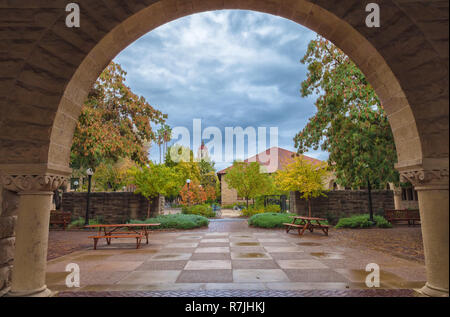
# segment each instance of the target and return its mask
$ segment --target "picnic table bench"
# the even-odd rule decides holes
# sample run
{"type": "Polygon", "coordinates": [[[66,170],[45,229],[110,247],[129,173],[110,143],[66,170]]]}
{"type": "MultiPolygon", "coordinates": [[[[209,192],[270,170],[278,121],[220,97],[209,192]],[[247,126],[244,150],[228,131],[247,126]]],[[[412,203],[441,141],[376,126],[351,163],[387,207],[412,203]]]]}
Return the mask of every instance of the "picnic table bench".
{"type": "Polygon", "coordinates": [[[420,215],[419,210],[401,209],[402,210],[399,209],[395,210],[385,210],[385,217],[389,222],[394,223],[392,222],[407,221],[409,225],[416,225],[415,221],[420,221],[420,215]]]}
{"type": "Polygon", "coordinates": [[[324,234],[328,236],[328,232],[329,226],[327,225],[321,224],[320,221],[326,221],[326,219],[313,217],[295,216],[293,216],[293,222],[291,223],[284,223],[282,224],[286,226],[286,233],[290,233],[288,232],[293,229],[297,229],[300,236],[308,229],[311,233],[312,232],[316,229],[321,229],[324,233],[324,234]],[[300,220],[300,222],[296,223],[297,220],[300,220]]]}
{"type": "Polygon", "coordinates": [[[71,220],[71,214],[70,212],[66,212],[54,210],[51,210],[50,215],[50,225],[57,224],[59,224],[63,226],[63,230],[65,230],[68,224],[70,224],[71,220]]]}
{"type": "Polygon", "coordinates": [[[146,237],[146,244],[148,244],[148,237],[149,233],[148,228],[153,227],[159,226],[160,222],[155,224],[105,224],[91,225],[85,226],[85,228],[98,229],[98,234],[94,236],[87,237],[94,239],[94,251],[97,247],[98,240],[103,238],[106,239],[107,245],[110,245],[112,239],[127,238],[136,238],[136,249],[139,249],[143,237],[146,237]],[[118,231],[121,229],[125,229],[127,231],[118,231]]]}

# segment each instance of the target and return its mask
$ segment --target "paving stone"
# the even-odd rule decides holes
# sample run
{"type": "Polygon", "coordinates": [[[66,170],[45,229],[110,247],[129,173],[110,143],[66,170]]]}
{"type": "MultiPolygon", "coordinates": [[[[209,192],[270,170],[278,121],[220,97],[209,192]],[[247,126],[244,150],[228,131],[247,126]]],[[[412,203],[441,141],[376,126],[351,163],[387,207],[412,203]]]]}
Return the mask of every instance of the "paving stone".
{"type": "Polygon", "coordinates": [[[191,256],[193,254],[189,253],[162,253],[160,254],[156,254],[151,257],[150,260],[155,261],[166,261],[171,260],[175,261],[180,260],[188,260],[191,256]]]}
{"type": "Polygon", "coordinates": [[[258,241],[262,243],[269,242],[283,243],[287,243],[287,240],[278,238],[258,238],[258,241]]]}
{"type": "Polygon", "coordinates": [[[165,246],[165,248],[196,248],[198,245],[198,243],[170,243],[165,246]]]}
{"type": "Polygon", "coordinates": [[[118,282],[118,284],[145,284],[166,283],[171,283],[175,282],[179,275],[181,271],[177,270],[161,270],[159,271],[134,271],[130,273],[125,277],[118,282]]]}
{"type": "Polygon", "coordinates": [[[234,269],[233,272],[233,280],[235,283],[246,282],[289,282],[289,278],[282,270],[278,269],[234,269]]]}
{"type": "Polygon", "coordinates": [[[234,260],[252,260],[267,259],[271,259],[271,257],[269,254],[261,252],[232,252],[231,254],[231,258],[234,260]]]}
{"type": "Polygon", "coordinates": [[[231,244],[227,242],[223,243],[224,242],[215,242],[213,243],[199,243],[198,247],[202,248],[209,247],[227,247],[231,244]]]}
{"type": "Polygon", "coordinates": [[[328,269],[284,269],[285,274],[289,277],[290,281],[295,282],[349,282],[347,278],[340,274],[332,270],[328,269]]]}
{"type": "Polygon", "coordinates": [[[197,248],[195,251],[195,253],[223,253],[230,252],[230,248],[228,247],[208,247],[204,248],[197,248]]]}
{"type": "Polygon", "coordinates": [[[200,240],[200,243],[229,243],[229,239],[228,238],[224,239],[226,238],[218,238],[216,239],[204,239],[200,240]]]}
{"type": "Polygon", "coordinates": [[[186,265],[188,261],[187,260],[175,261],[150,261],[152,260],[145,262],[140,266],[136,269],[136,271],[157,270],[183,270],[186,265]]]}
{"type": "Polygon", "coordinates": [[[195,253],[191,256],[190,260],[231,260],[231,256],[230,253],[195,253]]]}
{"type": "Polygon", "coordinates": [[[229,283],[233,282],[232,269],[228,270],[186,270],[182,271],[178,279],[177,278],[177,283],[229,283]]]}
{"type": "Polygon", "coordinates": [[[292,246],[280,247],[264,246],[265,250],[268,252],[304,252],[298,247],[292,246]]]}
{"type": "Polygon", "coordinates": [[[211,269],[222,270],[231,269],[231,261],[229,260],[196,260],[192,261],[191,259],[186,265],[184,269],[187,270],[213,270],[211,269]]]}
{"type": "Polygon", "coordinates": [[[253,261],[245,260],[232,260],[232,268],[235,269],[278,269],[280,268],[278,264],[274,261],[269,259],[267,260],[251,260],[253,261]]]}
{"type": "Polygon", "coordinates": [[[278,265],[283,269],[327,269],[328,267],[316,260],[311,260],[305,259],[307,260],[277,260],[278,265]]]}
{"type": "Polygon", "coordinates": [[[303,252],[271,252],[270,254],[272,258],[276,259],[277,260],[285,260],[304,259],[311,259],[313,258],[309,255],[303,252]]]}

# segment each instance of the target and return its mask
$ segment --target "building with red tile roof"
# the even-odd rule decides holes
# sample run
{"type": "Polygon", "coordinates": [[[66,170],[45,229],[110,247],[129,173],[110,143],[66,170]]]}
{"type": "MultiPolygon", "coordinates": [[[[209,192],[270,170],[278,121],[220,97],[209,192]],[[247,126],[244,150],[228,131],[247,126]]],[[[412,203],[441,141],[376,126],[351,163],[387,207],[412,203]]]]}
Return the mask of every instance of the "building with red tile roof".
{"type": "MultiPolygon", "coordinates": [[[[264,167],[266,172],[272,174],[293,162],[293,158],[297,156],[301,156],[312,164],[317,165],[324,162],[323,161],[303,155],[300,155],[294,152],[278,147],[273,147],[243,161],[247,163],[257,162],[264,167]]],[[[221,184],[221,201],[222,205],[228,205],[240,202],[244,202],[244,199],[238,196],[236,191],[228,186],[223,177],[233,166],[227,168],[222,170],[217,173],[221,184]]]]}

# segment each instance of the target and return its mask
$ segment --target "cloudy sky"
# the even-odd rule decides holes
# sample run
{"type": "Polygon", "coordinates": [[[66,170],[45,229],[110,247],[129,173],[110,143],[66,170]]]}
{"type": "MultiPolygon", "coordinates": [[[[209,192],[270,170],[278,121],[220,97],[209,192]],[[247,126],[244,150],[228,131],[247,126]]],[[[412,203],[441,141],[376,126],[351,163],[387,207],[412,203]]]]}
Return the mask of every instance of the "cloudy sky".
{"type": "MultiPolygon", "coordinates": [[[[278,146],[295,152],[293,138],[296,133],[304,127],[307,121],[315,112],[314,98],[302,98],[299,91],[301,82],[306,78],[306,67],[299,62],[305,53],[308,42],[316,37],[315,33],[291,21],[267,14],[236,10],[230,11],[226,10],[196,14],[171,22],[152,31],[128,47],[114,59],[127,71],[127,83],[136,93],[145,97],[150,104],[168,115],[168,124],[172,127],[186,127],[192,133],[193,119],[201,119],[202,129],[213,126],[220,129],[225,139],[225,127],[254,127],[279,127],[278,146]]],[[[327,160],[327,153],[311,151],[307,155],[323,160],[327,160]]],[[[159,152],[155,144],[149,154],[152,160],[159,161],[159,152]]],[[[217,170],[227,167],[231,163],[216,162],[217,170]]],[[[271,146],[267,138],[267,148],[271,146]]]]}

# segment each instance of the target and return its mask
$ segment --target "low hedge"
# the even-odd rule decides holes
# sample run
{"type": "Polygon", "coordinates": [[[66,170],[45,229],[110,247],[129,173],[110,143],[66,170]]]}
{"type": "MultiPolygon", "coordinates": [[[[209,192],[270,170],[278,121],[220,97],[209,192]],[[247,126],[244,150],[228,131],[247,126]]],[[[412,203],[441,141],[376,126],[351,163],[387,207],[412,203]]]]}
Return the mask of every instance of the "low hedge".
{"type": "Polygon", "coordinates": [[[182,208],[182,213],[186,215],[198,215],[209,218],[212,218],[216,216],[216,214],[213,210],[211,206],[205,204],[203,205],[197,205],[186,207],[186,206],[182,208]]]}
{"type": "Polygon", "coordinates": [[[277,213],[281,212],[281,207],[278,205],[267,205],[265,208],[262,204],[262,206],[256,206],[252,205],[247,208],[242,209],[242,212],[243,216],[250,217],[257,214],[268,213],[277,213]]]}
{"type": "Polygon", "coordinates": [[[356,215],[346,218],[340,218],[335,227],[338,228],[369,228],[375,226],[379,228],[391,228],[392,224],[387,221],[383,216],[374,215],[374,222],[370,222],[370,214],[360,214],[360,215],[356,215]]]}
{"type": "Polygon", "coordinates": [[[170,229],[190,229],[208,226],[209,220],[205,217],[197,215],[179,214],[174,214],[170,215],[163,215],[153,218],[146,219],[145,221],[137,220],[131,220],[130,223],[135,224],[140,224],[147,223],[145,224],[158,223],[162,224],[157,228],[170,229]]]}
{"type": "MultiPolygon", "coordinates": [[[[67,228],[70,229],[79,229],[84,228],[85,224],[85,218],[81,217],[79,217],[79,218],[73,221],[69,224],[67,228]]],[[[89,219],[89,225],[95,225],[103,223],[102,219],[97,218],[95,219],[89,219]]]]}
{"type": "Polygon", "coordinates": [[[283,223],[290,223],[294,219],[290,218],[296,214],[284,213],[259,213],[261,214],[256,214],[249,218],[248,224],[255,227],[268,228],[284,228],[283,223]]]}

